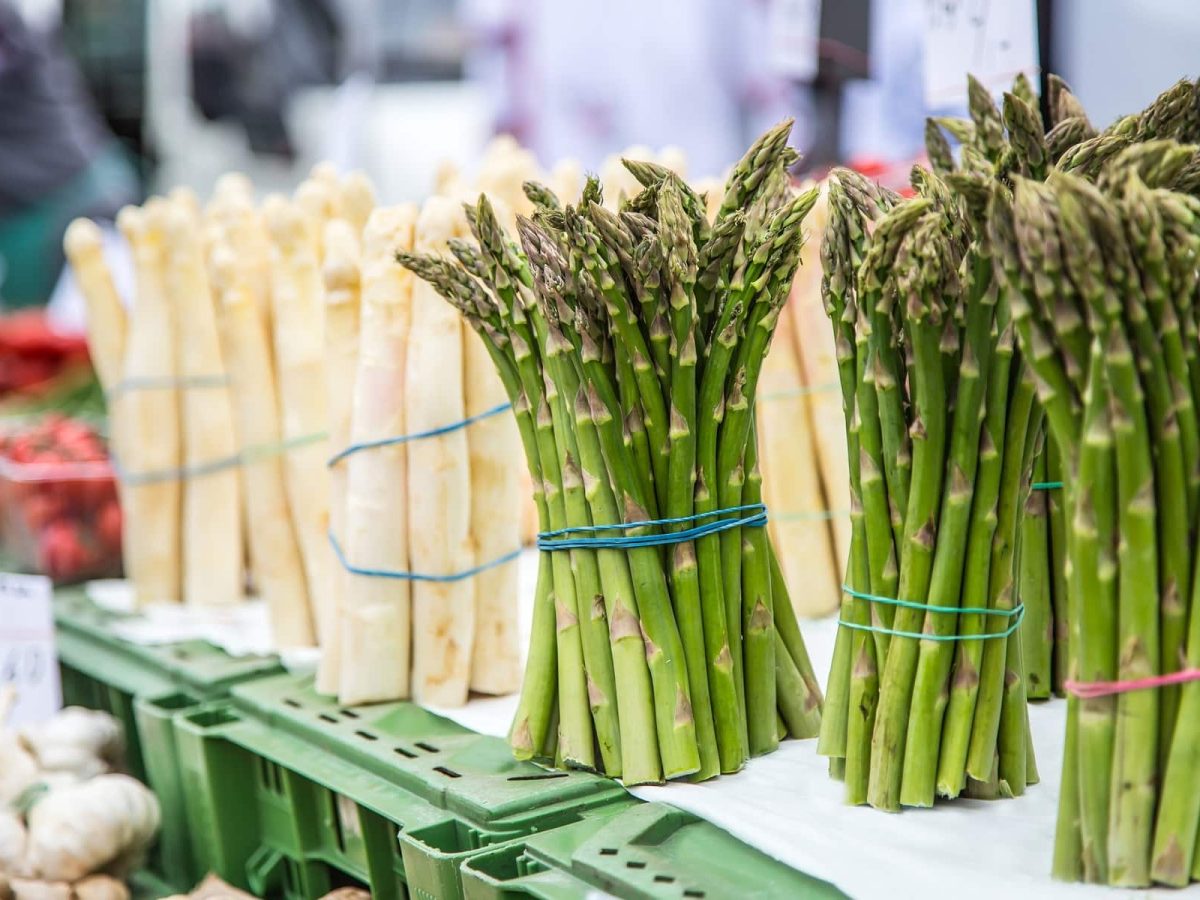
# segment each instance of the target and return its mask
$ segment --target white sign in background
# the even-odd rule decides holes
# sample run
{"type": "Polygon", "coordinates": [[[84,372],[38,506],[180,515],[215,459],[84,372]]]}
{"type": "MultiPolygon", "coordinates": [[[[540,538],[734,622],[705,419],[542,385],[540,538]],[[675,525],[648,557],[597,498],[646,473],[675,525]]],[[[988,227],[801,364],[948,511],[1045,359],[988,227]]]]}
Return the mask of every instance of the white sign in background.
{"type": "Polygon", "coordinates": [[[800,81],[809,81],[816,77],[818,69],[818,43],[820,35],[821,0],[770,0],[767,10],[768,61],[772,71],[779,76],[800,81]]]}
{"type": "Polygon", "coordinates": [[[16,691],[16,700],[8,720],[8,725],[21,725],[47,719],[61,707],[61,693],[55,643],[51,581],[43,576],[0,573],[0,691],[11,685],[16,691]]]}
{"type": "Polygon", "coordinates": [[[1040,73],[1038,53],[1035,0],[925,0],[924,89],[926,105],[933,109],[965,104],[967,99],[967,73],[972,74],[993,93],[1009,89],[1018,74],[1024,73],[1036,84],[1040,73]]]}

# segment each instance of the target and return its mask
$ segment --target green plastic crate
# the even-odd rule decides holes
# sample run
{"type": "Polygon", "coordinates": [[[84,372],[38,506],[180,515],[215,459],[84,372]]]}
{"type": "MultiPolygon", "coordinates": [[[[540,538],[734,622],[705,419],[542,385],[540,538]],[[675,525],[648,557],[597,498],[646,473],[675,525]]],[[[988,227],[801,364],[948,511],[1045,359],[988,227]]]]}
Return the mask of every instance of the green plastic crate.
{"type": "Polygon", "coordinates": [[[769,900],[788,898],[845,898],[833,885],[796,871],[748,846],[712,824],[673,807],[658,803],[645,803],[597,816],[469,857],[462,864],[462,881],[465,900],[515,900],[532,897],[541,900],[587,900],[601,890],[629,900],[682,900],[686,898],[769,900]]]}
{"type": "Polygon", "coordinates": [[[344,884],[366,885],[377,900],[409,897],[450,900],[461,896],[460,862],[486,848],[580,820],[594,810],[635,803],[617,783],[585,773],[550,772],[515,760],[504,741],[479,735],[408,702],[346,708],[315,694],[308,679],[282,675],[236,686],[229,699],[179,713],[174,720],[195,859],[225,879],[258,895],[309,898],[344,884]]]}
{"type": "Polygon", "coordinates": [[[276,657],[232,657],[207,642],[194,640],[156,646],[135,645],[116,637],[111,627],[124,617],[105,611],[89,601],[79,588],[57,591],[54,601],[58,651],[64,704],[108,711],[121,722],[126,739],[128,771],[155,791],[163,813],[160,836],[149,861],[149,871],[177,889],[189,888],[206,873],[191,859],[188,818],[179,772],[172,720],[177,712],[225,695],[234,684],[262,675],[282,671],[276,657]]]}

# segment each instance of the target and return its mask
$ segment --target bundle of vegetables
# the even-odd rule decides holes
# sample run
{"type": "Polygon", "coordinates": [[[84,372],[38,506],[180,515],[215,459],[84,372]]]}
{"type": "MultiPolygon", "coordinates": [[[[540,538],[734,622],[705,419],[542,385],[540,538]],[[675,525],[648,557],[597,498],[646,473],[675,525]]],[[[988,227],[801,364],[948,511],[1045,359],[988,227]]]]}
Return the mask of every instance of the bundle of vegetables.
{"type": "MultiPolygon", "coordinates": [[[[142,784],[119,771],[123,761],[123,741],[118,723],[108,714],[70,707],[49,720],[23,729],[0,728],[0,893],[15,897],[48,897],[84,900],[124,900],[130,894],[121,880],[140,866],[157,832],[160,814],[156,797],[142,784]]],[[[0,700],[0,706],[11,704],[11,693],[0,700]]],[[[0,709],[0,722],[8,712],[0,709]]]]}
{"type": "Polygon", "coordinates": [[[990,247],[979,235],[980,197],[994,164],[980,156],[975,168],[947,175],[960,197],[936,174],[917,168],[912,177],[918,196],[906,201],[850,172],[836,171],[830,187],[830,221],[823,248],[827,310],[834,326],[849,448],[853,536],[819,752],[831,757],[831,772],[845,779],[847,800],[893,811],[902,805],[931,806],[935,797],[1020,795],[1037,777],[1029,736],[1012,561],[1022,489],[1039,429],[1032,379],[1013,347],[1009,303],[993,279],[990,247]]]}
{"type": "MultiPolygon", "coordinates": [[[[1062,450],[1067,519],[1070,674],[1066,751],[1054,869],[1057,877],[1129,886],[1182,885],[1200,875],[1195,847],[1200,819],[1200,771],[1195,762],[1200,716],[1200,617],[1196,611],[1196,514],[1200,504],[1200,472],[1195,463],[1200,442],[1196,408],[1200,378],[1195,300],[1200,239],[1200,150],[1170,139],[1128,144],[1097,167],[1072,166],[1068,154],[1044,185],[1017,178],[1011,191],[996,187],[989,208],[989,227],[1011,296],[1018,340],[1031,359],[1051,436],[1062,450]]],[[[1188,122],[1198,114],[1196,86],[1173,90],[1178,115],[1188,122]]]]}
{"type": "Polygon", "coordinates": [[[52,414],[36,422],[0,433],[0,528],[5,553],[22,565],[47,575],[59,584],[121,574],[121,513],[116,497],[115,482],[104,441],[94,428],[84,422],[52,414]]]}
{"type": "Polygon", "coordinates": [[[520,248],[507,238],[486,195],[467,210],[474,242],[450,241],[452,255],[401,252],[397,258],[457,308],[483,340],[513,404],[539,508],[541,556],[529,658],[510,741],[517,756],[600,770],[632,784],[737,771],[748,756],[771,751],[782,736],[811,737],[819,726],[821,699],[779,568],[766,533],[753,424],[755,388],[799,258],[803,220],[817,199],[814,191],[791,197],[785,169],[793,160],[786,122],[763,136],[733,170],[714,221],[707,219],[703,200],[664,166],[629,161],[625,164],[644,188],[616,214],[604,207],[599,183],[590,179],[578,204],[564,207],[540,184],[526,187],[537,212],[519,222],[520,248]]]}
{"type": "MultiPolygon", "coordinates": [[[[1043,180],[1053,167],[1094,176],[1114,155],[1133,145],[1164,136],[1193,141],[1200,131],[1192,81],[1182,80],[1162,94],[1142,112],[1122,119],[1098,134],[1078,101],[1061,79],[1050,75],[1045,121],[1036,113],[1037,102],[1029,83],[1019,77],[1000,110],[977,82],[970,81],[971,120],[932,119],[926,132],[929,155],[938,172],[949,173],[956,166],[942,131],[962,140],[961,168],[987,173],[986,159],[997,176],[1007,182],[1010,173],[1019,171],[1024,177],[1043,180]]],[[[1031,490],[1024,500],[1017,540],[1017,596],[1025,612],[1022,630],[1028,695],[1032,699],[1047,698],[1051,692],[1062,694],[1068,656],[1067,525],[1063,454],[1057,443],[1045,433],[1036,436],[1034,468],[1030,474],[1031,490]]]]}

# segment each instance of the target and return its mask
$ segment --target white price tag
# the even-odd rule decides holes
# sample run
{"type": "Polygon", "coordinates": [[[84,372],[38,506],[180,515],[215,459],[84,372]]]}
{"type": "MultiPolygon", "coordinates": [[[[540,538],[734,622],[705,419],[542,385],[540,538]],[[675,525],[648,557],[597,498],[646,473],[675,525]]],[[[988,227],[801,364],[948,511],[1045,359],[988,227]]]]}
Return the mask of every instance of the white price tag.
{"type": "Polygon", "coordinates": [[[0,573],[0,690],[10,685],[16,690],[16,700],[8,721],[11,726],[44,720],[54,714],[61,706],[61,694],[56,652],[52,606],[52,587],[49,577],[0,573]]]}
{"type": "Polygon", "coordinates": [[[1038,57],[1035,0],[925,0],[924,83],[926,104],[933,108],[967,103],[966,77],[969,72],[992,92],[1008,89],[1017,75],[1024,72],[1035,84],[1040,72],[1038,57]]]}
{"type": "Polygon", "coordinates": [[[821,0],[770,0],[767,17],[768,57],[771,70],[779,75],[796,80],[807,81],[816,77],[818,69],[818,44],[820,32],[821,0]]]}

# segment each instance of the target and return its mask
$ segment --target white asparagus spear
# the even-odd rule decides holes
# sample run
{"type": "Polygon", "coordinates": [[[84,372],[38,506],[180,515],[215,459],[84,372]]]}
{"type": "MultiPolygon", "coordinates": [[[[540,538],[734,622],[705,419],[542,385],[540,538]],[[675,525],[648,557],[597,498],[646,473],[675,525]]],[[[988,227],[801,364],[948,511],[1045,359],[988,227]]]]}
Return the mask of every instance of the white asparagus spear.
{"type": "MultiPolygon", "coordinates": [[[[121,426],[122,406],[121,398],[111,392],[122,378],[128,328],[127,315],[103,255],[102,233],[94,222],[83,218],[72,221],[64,235],[64,252],[72,268],[77,286],[85,301],[89,353],[103,390],[109,393],[108,402],[109,445],[120,460],[122,454],[121,426]]],[[[130,542],[123,542],[122,551],[126,572],[132,571],[129,560],[130,542]]],[[[118,481],[117,490],[123,506],[124,489],[118,481]]]]}
{"type": "MultiPolygon", "coordinates": [[[[406,396],[413,276],[394,261],[395,251],[413,247],[417,208],[407,205],[374,210],[364,231],[361,324],[358,371],[355,379],[351,437],[355,443],[394,437],[406,433],[406,396]]],[[[348,575],[342,613],[342,662],[338,696],[342,703],[353,703],[399,699],[410,695],[411,589],[407,580],[348,575]]],[[[347,471],[346,539],[342,551],[354,566],[397,571],[409,571],[407,458],[413,445],[399,444],[362,451],[338,464],[347,471]]],[[[419,472],[418,478],[435,482],[441,476],[436,469],[419,472]]],[[[454,364],[448,359],[439,364],[444,367],[454,364]]]]}
{"type": "MultiPolygon", "coordinates": [[[[466,433],[462,430],[408,444],[409,478],[410,566],[420,573],[449,574],[465,571],[475,563],[470,540],[470,472],[466,433]]],[[[419,701],[451,706],[466,702],[474,634],[474,578],[449,582],[416,582],[413,586],[413,697],[419,701]]],[[[412,292],[412,323],[407,364],[406,427],[411,434],[458,422],[464,417],[462,320],[424,281],[417,280],[412,292]]],[[[449,238],[464,233],[465,223],[461,205],[447,198],[433,197],[424,204],[417,225],[415,245],[420,252],[442,252],[449,238]]]]}
{"type": "Polygon", "coordinates": [[[584,176],[582,164],[576,159],[568,158],[559,161],[552,170],[549,176],[548,185],[563,204],[576,204],[581,196],[584,176]]]}
{"type": "Polygon", "coordinates": [[[122,377],[128,324],[126,313],[103,255],[103,242],[101,230],[94,222],[83,218],[72,221],[64,235],[64,251],[74,273],[76,284],[85,301],[87,322],[89,352],[102,387],[110,392],[122,377]]]}
{"type": "Polygon", "coordinates": [[[285,474],[289,503],[306,573],[313,619],[319,629],[324,620],[322,610],[331,600],[336,561],[328,541],[329,511],[328,440],[327,385],[324,367],[324,293],[311,224],[295,205],[280,197],[271,197],[264,204],[264,212],[275,250],[272,259],[272,290],[275,356],[285,442],[305,442],[289,450],[285,457],[285,474]]]}
{"type": "Polygon", "coordinates": [[[541,174],[535,157],[509,136],[503,135],[494,139],[486,150],[478,175],[478,191],[486,193],[506,204],[507,216],[500,220],[513,235],[515,234],[516,215],[531,215],[533,208],[532,204],[524,194],[523,185],[526,180],[540,180],[541,174]]]}
{"type": "Polygon", "coordinates": [[[659,164],[679,175],[682,179],[686,180],[688,175],[688,161],[685,151],[680,147],[673,145],[669,145],[662,148],[657,156],[659,164]]]}
{"type": "Polygon", "coordinates": [[[839,581],[835,573],[832,541],[810,416],[809,403],[798,360],[792,346],[792,321],[781,316],[776,333],[780,339],[764,362],[758,389],[758,410],[759,459],[763,475],[764,500],[771,512],[769,523],[772,541],[785,575],[794,608],[801,617],[817,617],[834,610],[840,601],[839,581]]]}
{"type": "Polygon", "coordinates": [[[801,263],[785,313],[793,322],[792,337],[810,393],[809,402],[823,487],[831,515],[830,524],[834,536],[836,577],[843,578],[850,542],[850,501],[844,415],[834,341],[820,293],[821,266],[819,252],[826,216],[824,193],[812,213],[812,228],[802,252],[801,263]]]}
{"type": "Polygon", "coordinates": [[[294,193],[293,201],[295,205],[308,220],[319,262],[323,260],[324,254],[323,242],[325,224],[341,215],[340,183],[335,174],[332,180],[328,178],[310,178],[300,184],[294,193]]]}
{"type": "Polygon", "coordinates": [[[218,296],[223,347],[232,382],[237,386],[234,393],[236,434],[242,451],[246,504],[253,527],[248,532],[253,577],[259,593],[267,605],[276,646],[282,649],[313,646],[315,631],[311,615],[306,578],[286,495],[276,381],[271,361],[270,339],[257,312],[255,299],[244,269],[244,259],[225,242],[212,249],[210,269],[218,296]]]}
{"type": "Polygon", "coordinates": [[[242,172],[228,172],[217,178],[213,190],[213,201],[219,203],[235,201],[245,204],[253,204],[254,198],[254,190],[252,180],[242,172]]]}
{"type": "MultiPolygon", "coordinates": [[[[326,226],[325,237],[326,256],[324,266],[326,375],[328,386],[330,447],[335,449],[345,447],[351,439],[351,417],[354,385],[358,362],[360,307],[359,246],[358,233],[349,222],[334,219],[326,226]]],[[[339,620],[341,604],[350,576],[339,569],[334,575],[335,586],[331,602],[324,611],[327,618],[320,630],[322,637],[322,652],[316,678],[316,689],[320,694],[337,695],[340,675],[341,655],[339,620]]],[[[330,468],[330,531],[341,545],[345,546],[347,474],[345,465],[330,468]]]]}
{"type": "Polygon", "coordinates": [[[137,286],[127,339],[123,379],[173,385],[125,390],[121,399],[121,465],[124,472],[133,477],[123,490],[127,574],[133,584],[136,604],[179,601],[181,586],[180,553],[180,482],[170,474],[178,471],[182,461],[177,390],[172,383],[177,375],[173,311],[164,287],[163,199],[151,200],[143,210],[127,207],[118,214],[118,226],[131,247],[137,286]],[[158,480],[137,484],[136,475],[161,475],[158,480]]]}
{"type": "Polygon", "coordinates": [[[241,505],[237,465],[229,464],[236,452],[230,392],[221,351],[212,293],[206,271],[197,206],[184,197],[172,200],[166,216],[167,244],[166,286],[175,311],[178,367],[185,384],[180,396],[184,448],[183,459],[189,474],[183,483],[183,598],[187,604],[221,605],[239,602],[244,598],[244,583],[241,505]],[[227,464],[218,471],[204,472],[204,466],[227,464]],[[213,384],[199,385],[201,380],[212,380],[213,384]]]}
{"type": "MultiPolygon", "coordinates": [[[[466,428],[470,463],[471,534],[477,560],[482,563],[502,557],[520,546],[523,505],[522,467],[512,464],[522,450],[514,418],[508,412],[483,419],[466,428]]],[[[518,605],[518,571],[516,559],[478,574],[474,580],[476,620],[470,675],[470,689],[487,694],[507,694],[519,688],[521,672],[518,605]]],[[[479,415],[507,401],[507,397],[486,348],[473,329],[463,328],[464,354],[465,412],[467,417],[479,415]]]]}
{"type": "Polygon", "coordinates": [[[356,235],[361,237],[367,221],[377,202],[374,187],[368,176],[360,171],[352,171],[342,178],[341,183],[342,206],[341,211],[342,217],[351,224],[356,235]]]}

